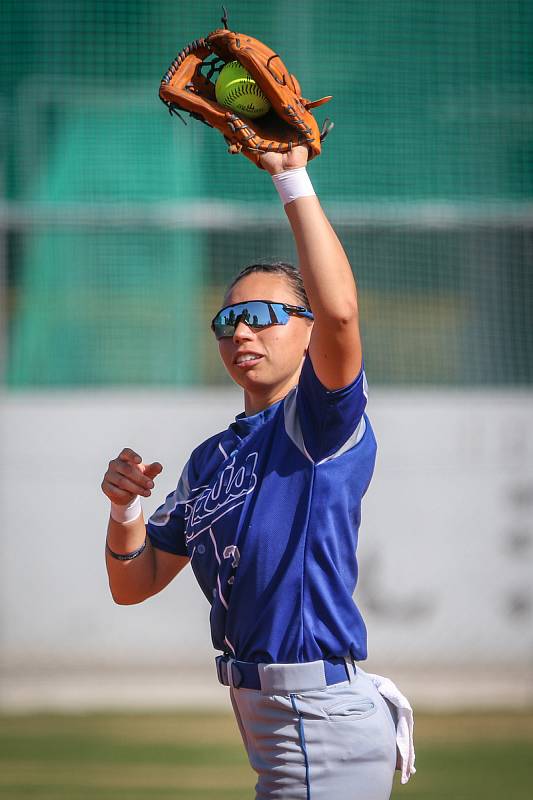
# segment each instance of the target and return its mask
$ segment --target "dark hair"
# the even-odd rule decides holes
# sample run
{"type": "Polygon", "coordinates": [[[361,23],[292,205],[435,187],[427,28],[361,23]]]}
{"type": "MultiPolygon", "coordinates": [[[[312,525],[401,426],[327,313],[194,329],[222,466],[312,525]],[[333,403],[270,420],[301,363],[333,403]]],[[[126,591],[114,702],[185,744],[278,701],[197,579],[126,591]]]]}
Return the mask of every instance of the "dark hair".
{"type": "Polygon", "coordinates": [[[255,272],[262,272],[285,277],[302,304],[309,310],[310,306],[306,293],[301,274],[298,268],[289,263],[281,261],[264,262],[254,263],[243,267],[231,283],[227,290],[226,295],[243,278],[255,272]]]}

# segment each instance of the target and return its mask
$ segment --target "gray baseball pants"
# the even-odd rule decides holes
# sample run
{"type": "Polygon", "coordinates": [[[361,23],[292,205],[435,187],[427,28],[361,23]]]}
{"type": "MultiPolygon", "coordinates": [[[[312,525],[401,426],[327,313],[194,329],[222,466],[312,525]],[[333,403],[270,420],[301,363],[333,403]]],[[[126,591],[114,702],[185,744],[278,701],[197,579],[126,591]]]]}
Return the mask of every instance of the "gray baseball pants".
{"type": "Polygon", "coordinates": [[[307,668],[312,665],[268,665],[268,674],[262,676],[262,690],[230,688],[231,701],[251,765],[257,774],[256,800],[389,800],[391,792],[396,762],[396,724],[392,710],[363,670],[347,662],[347,681],[316,689],[298,689],[309,684],[309,668],[300,682],[297,668],[307,668]]]}

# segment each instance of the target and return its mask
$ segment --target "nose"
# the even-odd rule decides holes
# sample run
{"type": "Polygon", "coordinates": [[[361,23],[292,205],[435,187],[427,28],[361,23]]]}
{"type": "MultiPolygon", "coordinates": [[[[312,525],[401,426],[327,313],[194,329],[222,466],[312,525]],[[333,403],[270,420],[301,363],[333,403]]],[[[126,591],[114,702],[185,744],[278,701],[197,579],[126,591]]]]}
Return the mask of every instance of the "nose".
{"type": "Polygon", "coordinates": [[[253,339],[255,335],[254,331],[244,322],[241,319],[236,325],[233,337],[233,341],[237,344],[243,341],[249,341],[253,339]]]}

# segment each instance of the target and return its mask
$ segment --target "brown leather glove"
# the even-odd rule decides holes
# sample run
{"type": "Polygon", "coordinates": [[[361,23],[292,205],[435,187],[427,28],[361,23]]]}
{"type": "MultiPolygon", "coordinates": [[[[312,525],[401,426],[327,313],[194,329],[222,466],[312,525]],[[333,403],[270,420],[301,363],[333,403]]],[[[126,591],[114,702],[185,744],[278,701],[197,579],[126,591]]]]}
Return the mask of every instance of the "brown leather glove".
{"type": "Polygon", "coordinates": [[[261,153],[271,151],[283,153],[298,145],[308,145],[309,160],[320,154],[322,141],[333,126],[327,117],[321,131],[309,109],[330,101],[331,95],[312,102],[302,97],[298,79],[289,73],[281,58],[263,43],[246,34],[236,33],[225,28],[216,30],[204,38],[194,40],[179,53],[163,77],[158,95],[171,111],[181,117],[179,110],[186,111],[193,117],[221,131],[227,141],[229,153],[242,153],[262,169],[259,159],[261,153]],[[236,60],[247,70],[273,106],[266,115],[257,119],[244,118],[218,103],[215,94],[215,84],[211,79],[228,63],[236,60]]]}

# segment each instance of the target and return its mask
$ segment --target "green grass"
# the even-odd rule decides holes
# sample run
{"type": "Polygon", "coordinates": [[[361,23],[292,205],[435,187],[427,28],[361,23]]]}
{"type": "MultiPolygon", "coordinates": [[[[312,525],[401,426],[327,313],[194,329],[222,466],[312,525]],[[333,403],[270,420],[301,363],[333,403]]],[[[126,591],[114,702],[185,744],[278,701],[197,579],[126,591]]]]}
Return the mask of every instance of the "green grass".
{"type": "MultiPolygon", "coordinates": [[[[92,713],[63,715],[49,714],[0,716],[0,796],[14,800],[29,798],[36,800],[162,800],[252,800],[255,778],[247,762],[235,722],[230,715],[201,713],[92,713]]],[[[393,798],[437,800],[528,800],[532,796],[533,770],[533,712],[496,714],[416,715],[417,773],[406,787],[396,777],[393,798]]]]}

